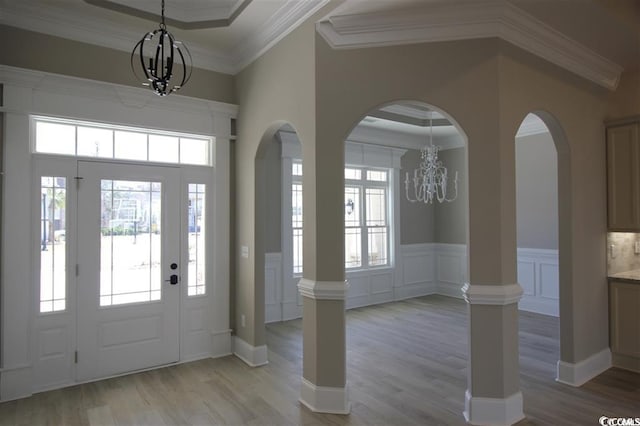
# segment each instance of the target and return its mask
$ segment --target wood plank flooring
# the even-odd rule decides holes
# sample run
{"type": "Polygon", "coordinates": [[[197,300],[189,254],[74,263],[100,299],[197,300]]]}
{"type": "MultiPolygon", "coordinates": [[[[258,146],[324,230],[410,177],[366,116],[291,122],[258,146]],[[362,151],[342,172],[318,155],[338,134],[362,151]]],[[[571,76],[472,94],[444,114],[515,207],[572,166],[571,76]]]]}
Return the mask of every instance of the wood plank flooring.
{"type": "MultiPolygon", "coordinates": [[[[267,325],[269,365],[252,369],[235,357],[203,360],[39,394],[20,400],[0,404],[0,426],[13,425],[323,425],[462,425],[466,384],[467,338],[465,301],[440,296],[429,296],[405,301],[351,310],[347,314],[347,370],[352,411],[349,416],[314,414],[298,403],[302,356],[301,320],[267,325]]],[[[520,425],[597,425],[600,416],[621,417],[640,417],[640,375],[613,368],[578,389],[555,382],[555,367],[559,351],[557,318],[521,312],[520,327],[521,384],[527,418],[520,425]]]]}

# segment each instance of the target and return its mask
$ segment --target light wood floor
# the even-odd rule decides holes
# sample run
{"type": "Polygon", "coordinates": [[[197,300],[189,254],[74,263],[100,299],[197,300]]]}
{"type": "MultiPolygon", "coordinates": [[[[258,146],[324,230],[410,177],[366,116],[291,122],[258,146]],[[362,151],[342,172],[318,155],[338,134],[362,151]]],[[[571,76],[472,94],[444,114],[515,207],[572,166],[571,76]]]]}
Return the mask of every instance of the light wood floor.
{"type": "MultiPolygon", "coordinates": [[[[29,398],[0,404],[0,425],[259,425],[449,425],[464,424],[463,416],[467,350],[466,307],[464,301],[438,296],[430,296],[405,301],[352,310],[347,313],[347,346],[348,378],[352,411],[349,416],[313,414],[298,403],[302,358],[301,320],[267,325],[269,365],[252,369],[235,357],[199,361],[34,395],[29,398]]],[[[555,383],[555,365],[558,358],[558,319],[521,312],[520,325],[521,384],[527,418],[520,425],[597,425],[600,416],[619,417],[640,417],[640,375],[612,368],[579,389],[555,383]]]]}

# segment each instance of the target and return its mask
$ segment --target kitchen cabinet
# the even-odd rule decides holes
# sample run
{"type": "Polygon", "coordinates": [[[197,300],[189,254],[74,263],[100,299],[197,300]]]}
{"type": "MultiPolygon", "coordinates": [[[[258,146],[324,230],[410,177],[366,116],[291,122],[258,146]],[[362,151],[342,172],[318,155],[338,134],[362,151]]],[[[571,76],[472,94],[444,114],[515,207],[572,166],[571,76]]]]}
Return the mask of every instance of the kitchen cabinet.
{"type": "Polygon", "coordinates": [[[639,131],[640,117],[609,123],[607,127],[607,197],[608,227],[609,231],[615,231],[640,232],[640,148],[639,131]]]}
{"type": "Polygon", "coordinates": [[[610,346],[612,354],[612,364],[617,367],[640,372],[640,281],[628,281],[610,280],[609,284],[610,346]]]}

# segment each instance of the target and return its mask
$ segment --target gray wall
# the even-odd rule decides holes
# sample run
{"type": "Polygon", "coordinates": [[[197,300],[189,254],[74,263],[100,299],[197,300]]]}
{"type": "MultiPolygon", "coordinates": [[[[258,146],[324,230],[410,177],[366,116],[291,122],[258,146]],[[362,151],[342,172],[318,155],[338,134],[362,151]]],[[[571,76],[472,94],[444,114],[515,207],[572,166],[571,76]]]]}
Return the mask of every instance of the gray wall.
{"type": "MultiPolygon", "coordinates": [[[[29,31],[0,24],[0,39],[9,41],[0,50],[0,64],[42,71],[137,87],[142,87],[133,74],[130,63],[130,53],[29,31]]],[[[179,93],[183,95],[229,103],[236,103],[234,76],[196,68],[193,72],[191,79],[179,93]]],[[[132,50],[136,41],[132,41],[132,50]]]]}
{"type": "MultiPolygon", "coordinates": [[[[439,157],[448,171],[450,182],[452,185],[456,170],[458,173],[458,196],[456,200],[452,202],[437,203],[434,205],[435,215],[434,227],[435,242],[449,244],[467,244],[468,202],[468,193],[466,153],[466,148],[457,148],[439,152],[439,157]]],[[[449,190],[452,190],[453,186],[449,184],[449,190]]]]}
{"type": "Polygon", "coordinates": [[[400,181],[399,185],[400,195],[400,210],[399,214],[400,222],[400,245],[411,244],[431,243],[434,242],[434,210],[432,205],[417,202],[412,204],[407,200],[405,190],[405,175],[408,171],[411,177],[414,169],[418,166],[420,159],[420,151],[416,150],[408,150],[401,159],[400,181]]]}
{"type": "MultiPolygon", "coordinates": [[[[439,151],[439,157],[448,171],[450,178],[449,192],[453,190],[453,180],[456,170],[458,174],[458,196],[456,201],[430,204],[407,202],[404,185],[405,174],[408,170],[410,174],[420,161],[420,151],[414,150],[408,150],[402,158],[401,167],[400,183],[401,199],[400,203],[401,237],[401,244],[439,243],[452,244],[467,244],[467,224],[468,206],[466,172],[466,147],[439,151]]],[[[452,191],[447,196],[453,196],[452,191]]]]}
{"type": "Polygon", "coordinates": [[[265,163],[265,171],[266,177],[265,181],[266,201],[266,209],[264,213],[266,222],[265,233],[265,247],[266,253],[277,253],[282,251],[281,242],[281,200],[282,196],[281,173],[281,142],[275,137],[266,150],[264,159],[265,163]]]}
{"type": "Polygon", "coordinates": [[[523,248],[550,249],[558,249],[558,212],[557,153],[552,137],[548,132],[540,134],[516,138],[516,177],[517,227],[517,246],[523,248]]]}

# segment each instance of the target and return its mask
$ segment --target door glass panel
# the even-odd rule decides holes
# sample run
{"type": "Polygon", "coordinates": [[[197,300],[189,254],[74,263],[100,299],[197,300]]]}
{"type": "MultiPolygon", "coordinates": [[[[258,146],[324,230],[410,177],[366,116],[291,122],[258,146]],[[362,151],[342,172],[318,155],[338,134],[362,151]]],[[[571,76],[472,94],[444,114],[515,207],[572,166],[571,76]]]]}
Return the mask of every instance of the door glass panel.
{"type": "Polygon", "coordinates": [[[66,197],[66,177],[41,177],[41,221],[40,236],[41,244],[40,267],[40,313],[66,310],[66,225],[65,221],[66,197]]]}
{"type": "Polygon", "coordinates": [[[116,180],[101,180],[101,225],[100,264],[100,306],[105,306],[161,300],[161,183],[153,182],[116,180]]]}
{"type": "Polygon", "coordinates": [[[204,218],[205,216],[205,196],[206,189],[204,184],[188,184],[188,251],[189,255],[188,266],[188,295],[191,296],[205,294],[206,290],[205,279],[206,275],[205,266],[205,242],[206,230],[204,218]]]}

